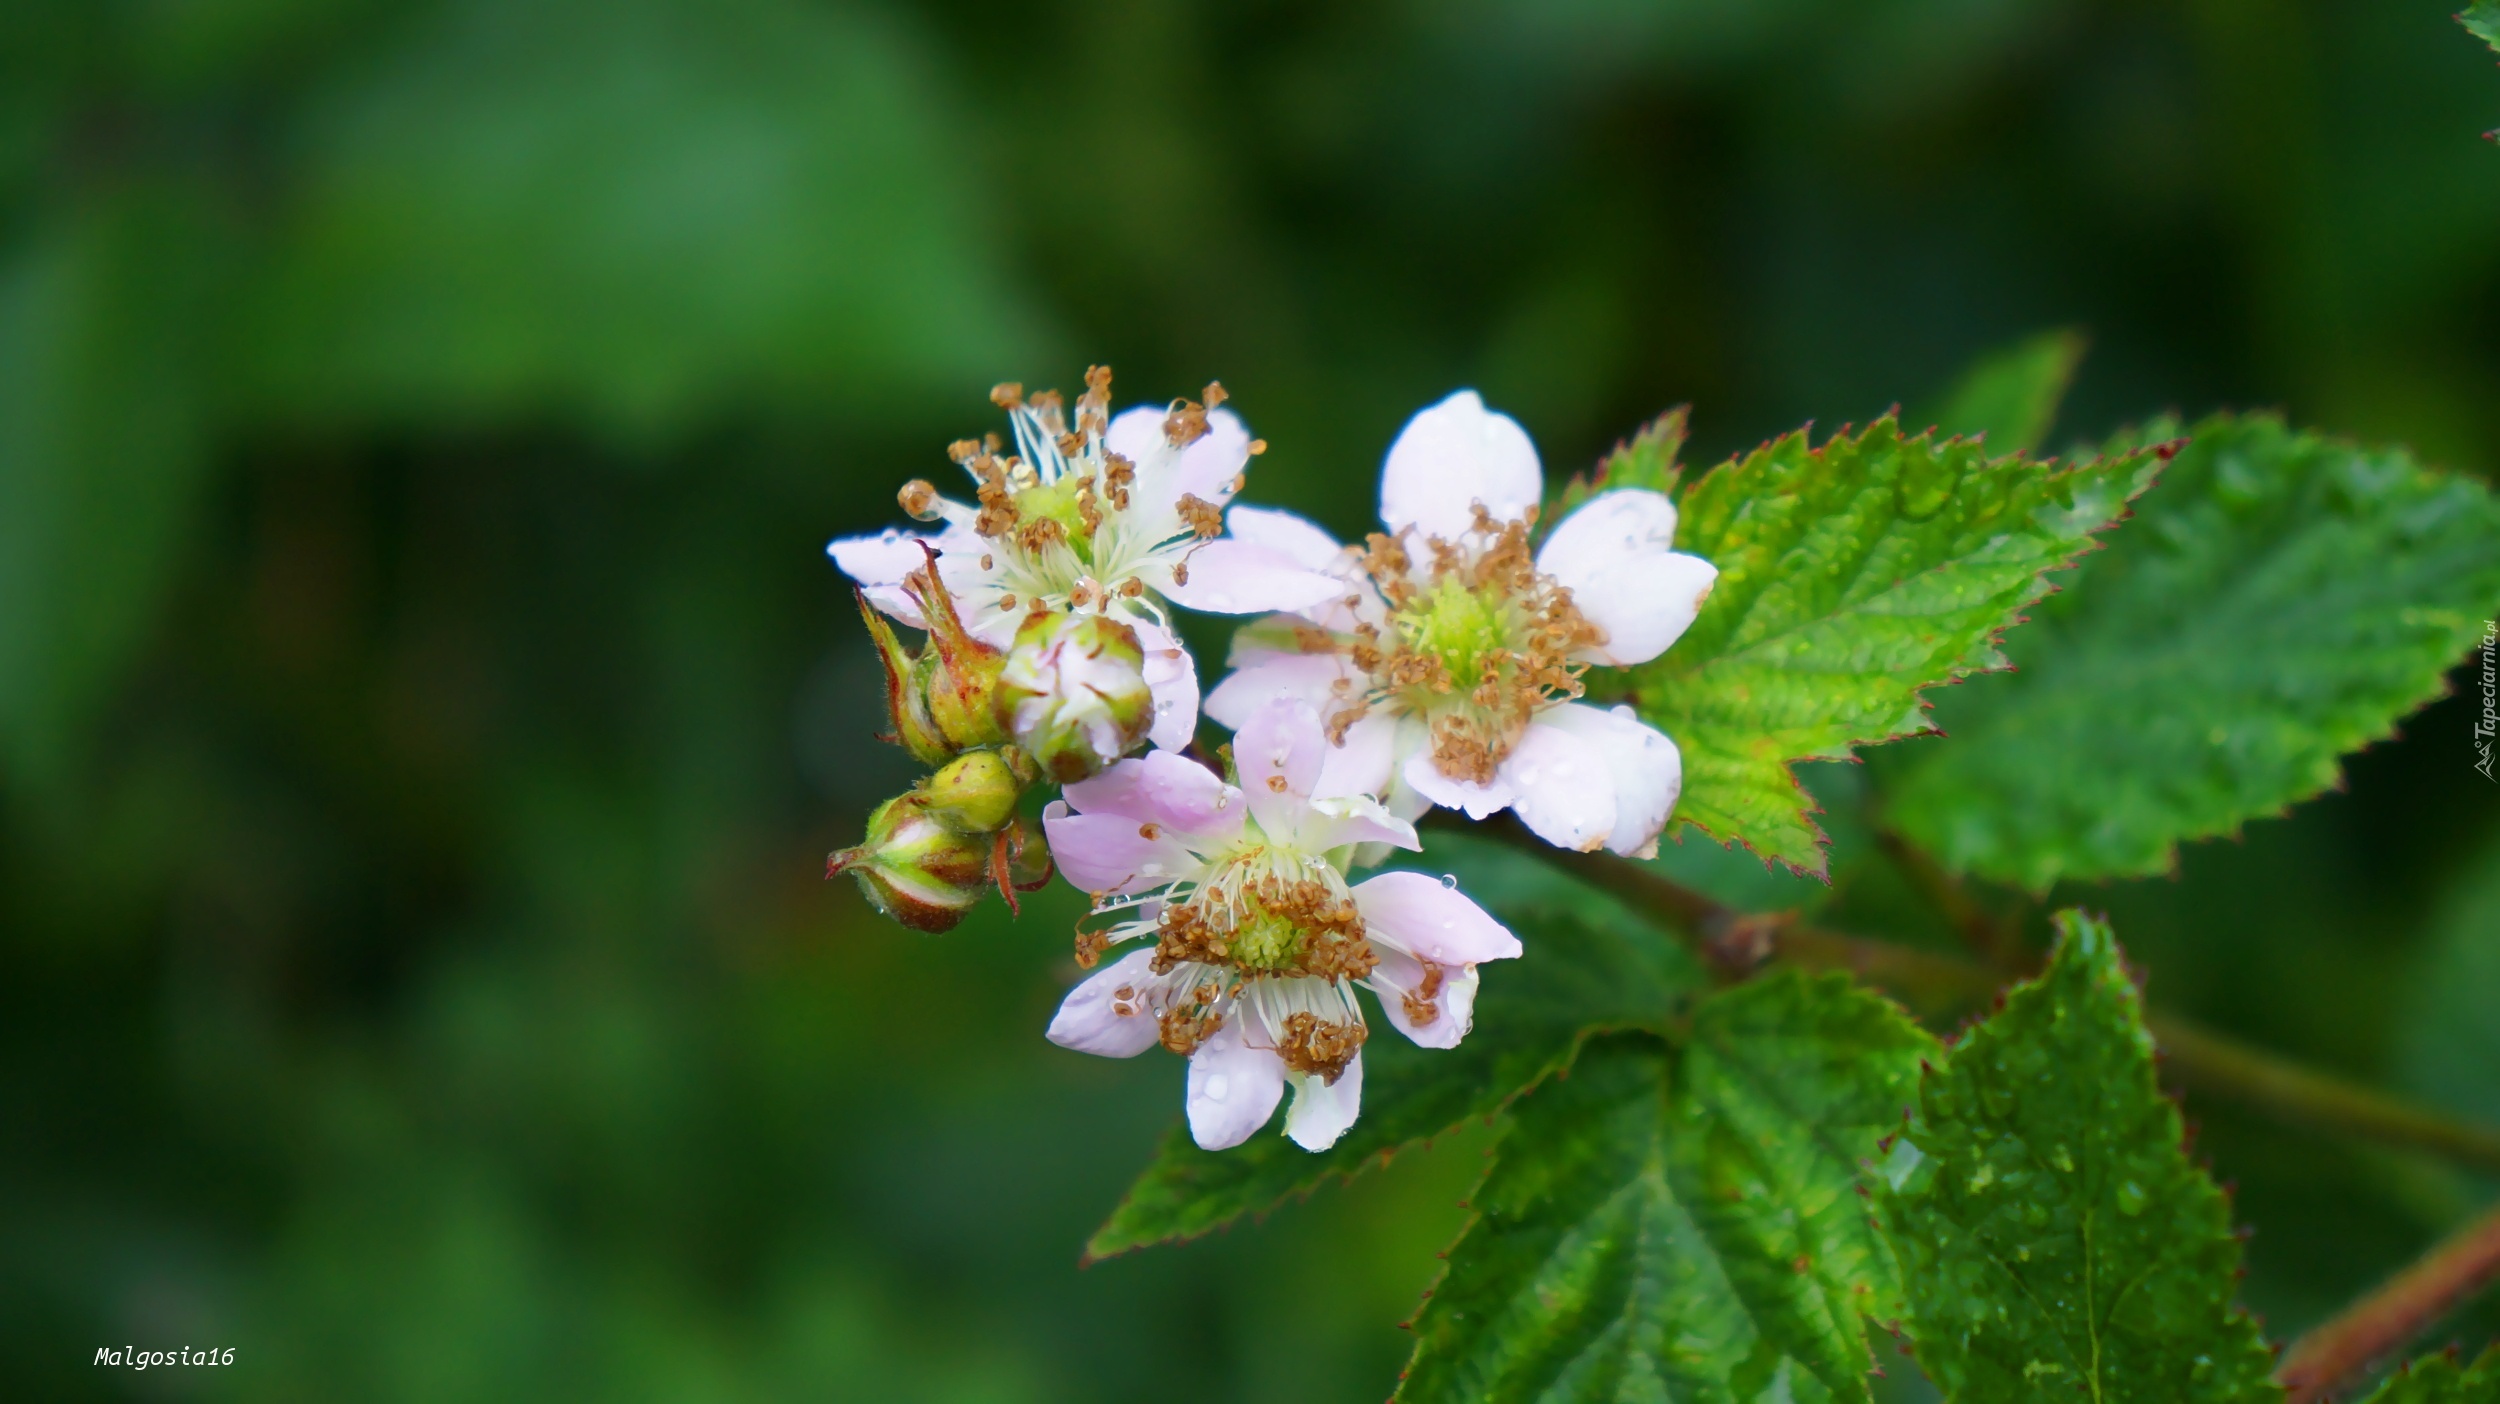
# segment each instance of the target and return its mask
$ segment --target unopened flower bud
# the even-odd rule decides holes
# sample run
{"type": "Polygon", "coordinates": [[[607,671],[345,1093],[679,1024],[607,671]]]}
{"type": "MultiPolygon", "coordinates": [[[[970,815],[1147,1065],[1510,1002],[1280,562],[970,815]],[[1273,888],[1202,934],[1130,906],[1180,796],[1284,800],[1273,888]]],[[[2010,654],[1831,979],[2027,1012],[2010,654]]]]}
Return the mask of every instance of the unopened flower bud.
{"type": "Polygon", "coordinates": [[[1032,615],[1020,629],[1010,649],[995,692],[997,719],[1050,777],[1063,785],[1090,777],[1144,742],[1154,718],[1154,699],[1143,675],[1144,655],[1136,633],[1125,624],[1102,615],[1049,612],[1032,615]]]}
{"type": "Polygon", "coordinates": [[[918,787],[928,813],[939,823],[962,835],[984,836],[997,832],[1012,819],[1025,788],[1038,777],[1029,758],[1016,748],[969,751],[943,766],[918,787]]]}
{"type": "Polygon", "coordinates": [[[998,648],[970,634],[936,568],[936,552],[929,550],[927,566],[904,579],[903,587],[919,607],[929,633],[918,657],[906,652],[883,617],[859,594],[859,604],[885,668],[894,736],[914,757],[935,766],[964,751],[997,745],[1005,739],[994,712],[993,695],[1004,656],[998,648]]]}
{"type": "Polygon", "coordinates": [[[952,928],[992,882],[992,840],[955,832],[933,815],[917,790],[886,802],[872,813],[863,844],[829,855],[826,874],[852,873],[873,906],[903,926],[935,934],[952,928]]]}

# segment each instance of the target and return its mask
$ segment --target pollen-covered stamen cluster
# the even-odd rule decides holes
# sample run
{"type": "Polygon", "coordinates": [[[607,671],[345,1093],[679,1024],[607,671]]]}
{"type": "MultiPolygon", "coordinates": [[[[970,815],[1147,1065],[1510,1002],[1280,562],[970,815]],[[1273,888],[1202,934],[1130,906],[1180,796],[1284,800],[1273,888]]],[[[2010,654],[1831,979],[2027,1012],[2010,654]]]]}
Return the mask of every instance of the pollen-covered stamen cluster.
{"type": "MultiPolygon", "coordinates": [[[[1026,396],[1019,384],[999,384],[990,396],[1010,417],[1014,451],[997,434],[954,442],[947,452],[975,483],[976,504],[952,502],[925,480],[910,481],[897,495],[904,510],[920,521],[945,520],[978,534],[985,585],[1000,610],[1109,609],[1128,604],[1160,619],[1151,591],[1160,583],[1148,569],[1159,563],[1186,584],[1186,556],[1198,543],[1222,534],[1221,507],[1187,492],[1168,502],[1140,489],[1140,464],[1109,448],[1111,371],[1090,367],[1070,425],[1066,404],[1056,390],[1026,396]]],[[[1209,434],[1208,412],[1227,398],[1220,384],[1210,383],[1202,401],[1175,402],[1163,419],[1163,444],[1175,452],[1209,434]]]]}
{"type": "Polygon", "coordinates": [[[1328,717],[1332,740],[1375,708],[1428,718],[1434,766],[1453,779],[1488,784],[1539,709],[1581,696],[1585,664],[1574,659],[1605,636],[1574,604],[1570,590],[1539,571],[1527,536],[1535,515],[1500,521],[1478,502],[1472,527],[1456,541],[1427,537],[1415,550],[1407,532],[1371,535],[1359,561],[1390,607],[1387,623],[1359,622],[1345,651],[1361,677],[1341,683],[1344,702],[1328,717]]]}
{"type": "Polygon", "coordinates": [[[1289,1070],[1333,1083],[1360,1051],[1369,1033],[1352,987],[1372,974],[1381,959],[1365,936],[1365,924],[1341,875],[1326,861],[1302,858],[1251,837],[1193,884],[1162,890],[1155,914],[1078,937],[1078,961],[1090,967],[1110,942],[1151,935],[1155,945],[1150,970],[1163,981],[1149,990],[1125,985],[1112,995],[1115,1013],[1154,1015],[1162,1046],[1185,1057],[1230,1021],[1244,1020],[1253,1045],[1273,1048],[1289,1070]]]}

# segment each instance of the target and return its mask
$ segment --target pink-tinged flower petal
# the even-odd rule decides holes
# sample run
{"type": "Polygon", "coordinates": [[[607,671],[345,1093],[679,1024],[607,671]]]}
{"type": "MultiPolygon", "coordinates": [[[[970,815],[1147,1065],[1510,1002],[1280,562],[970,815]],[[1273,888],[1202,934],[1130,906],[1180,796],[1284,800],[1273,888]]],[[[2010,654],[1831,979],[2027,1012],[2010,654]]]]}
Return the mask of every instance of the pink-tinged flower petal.
{"type": "Polygon", "coordinates": [[[1284,1092],[1284,1063],[1272,1049],[1251,1047],[1244,1041],[1241,1019],[1237,1014],[1201,1044],[1190,1058],[1187,1077],[1186,1113],[1195,1143],[1205,1150],[1223,1150],[1239,1144],[1267,1124],[1284,1092]]]}
{"type": "Polygon", "coordinates": [[[1555,846],[1586,852],[1600,848],[1615,829],[1618,820],[1612,758],[1606,748],[1572,730],[1546,723],[1550,710],[1533,721],[1501,765],[1499,774],[1518,794],[1511,808],[1531,831],[1555,846]]]}
{"type": "Polygon", "coordinates": [[[1361,1056],[1358,1052],[1332,1084],[1316,1076],[1301,1075],[1294,1077],[1295,1095],[1285,1123],[1285,1134],[1305,1151],[1318,1152],[1330,1148],[1352,1125],[1359,1116],[1363,1073],[1361,1056]]]}
{"type": "Polygon", "coordinates": [[[1451,884],[1426,874],[1402,871],[1379,874],[1350,889],[1368,930],[1387,943],[1445,967],[1518,957],[1523,950],[1516,936],[1451,884]]]}
{"type": "Polygon", "coordinates": [[[1180,450],[1173,478],[1179,493],[1192,494],[1217,505],[1228,502],[1235,492],[1234,480],[1241,476],[1249,459],[1250,435],[1240,418],[1229,410],[1219,408],[1208,413],[1208,434],[1180,450]]]}
{"type": "Polygon", "coordinates": [[[1382,802],[1368,793],[1312,800],[1291,836],[1296,845],[1305,851],[1324,852],[1350,844],[1378,845],[1415,852],[1422,847],[1412,823],[1393,815],[1382,802]]]}
{"type": "Polygon", "coordinates": [[[914,532],[892,527],[874,535],[835,539],[827,545],[827,553],[839,569],[860,586],[898,585],[908,573],[919,569],[927,562],[923,544],[939,548],[945,529],[934,527],[914,532]]]}
{"type": "Polygon", "coordinates": [[[1348,589],[1343,581],[1297,564],[1281,551],[1244,541],[1218,538],[1197,545],[1168,582],[1157,582],[1162,592],[1181,606],[1204,612],[1235,614],[1303,610],[1342,597],[1348,589]]]}
{"type": "Polygon", "coordinates": [[[1111,419],[1104,436],[1104,447],[1140,467],[1158,461],[1171,451],[1163,431],[1168,411],[1162,406],[1142,402],[1120,412],[1111,419]]]}
{"type": "Polygon", "coordinates": [[[1350,674],[1342,655],[1331,653],[1291,653],[1241,649],[1237,641],[1234,656],[1235,669],[1206,699],[1205,712],[1219,723],[1237,730],[1260,708],[1281,698],[1305,700],[1323,711],[1335,700],[1334,684],[1350,674]]]}
{"type": "Polygon", "coordinates": [[[1304,569],[1326,572],[1345,563],[1345,548],[1323,529],[1296,514],[1284,511],[1235,505],[1225,514],[1229,536],[1277,552],[1304,569]]]}
{"type": "Polygon", "coordinates": [[[1144,620],[1130,620],[1144,653],[1141,673],[1151,693],[1155,710],[1148,738],[1155,747],[1171,751],[1184,750],[1195,737],[1200,706],[1199,685],[1193,656],[1168,629],[1144,620]]]}
{"type": "Polygon", "coordinates": [[[1492,783],[1483,785],[1454,779],[1443,774],[1434,763],[1429,748],[1420,747],[1407,758],[1400,770],[1400,776],[1408,787],[1433,804],[1464,811],[1471,819],[1481,820],[1512,805],[1519,792],[1505,774],[1498,770],[1492,783]]]}
{"type": "Polygon", "coordinates": [[[1117,816],[1136,824],[1154,822],[1180,838],[1207,844],[1228,838],[1238,830],[1247,811],[1240,792],[1198,762],[1173,751],[1157,751],[1117,762],[1098,775],[1065,787],[1063,798],[1081,814],[1117,816]]]}
{"type": "Polygon", "coordinates": [[[1439,1049],[1455,1048],[1472,1028],[1472,1004],[1479,986],[1479,975],[1473,966],[1427,965],[1413,955],[1385,945],[1375,945],[1380,961],[1365,983],[1373,989],[1389,1022],[1419,1047],[1439,1049]],[[1432,992],[1428,997],[1422,993],[1429,984],[1432,992]],[[1437,970],[1438,980],[1429,978],[1437,970]]]}
{"type": "Polygon", "coordinates": [[[1247,461],[1250,436],[1237,415],[1219,408],[1208,415],[1209,433],[1184,448],[1173,450],[1165,436],[1166,407],[1149,404],[1134,406],[1112,418],[1103,440],[1108,450],[1130,460],[1140,471],[1139,486],[1169,503],[1188,493],[1219,506],[1232,496],[1231,481],[1241,473],[1247,461]]]}
{"type": "Polygon", "coordinates": [[[1305,700],[1287,698],[1271,701],[1253,713],[1235,735],[1232,748],[1240,784],[1261,824],[1272,831],[1291,829],[1305,808],[1329,747],[1317,710],[1305,700]]]}
{"type": "Polygon", "coordinates": [[[1146,996],[1164,982],[1150,970],[1156,952],[1151,948],[1134,951],[1083,981],[1064,998],[1045,1035],[1052,1043],[1077,1051],[1109,1057],[1132,1057],[1158,1042],[1159,1021],[1146,996]]]}
{"type": "Polygon", "coordinates": [[[1542,471],[1531,439],[1514,420],[1488,409],[1476,393],[1467,389],[1414,415],[1393,444],[1384,466],[1381,488],[1381,519],[1393,531],[1412,525],[1424,536],[1456,540],[1473,525],[1472,503],[1481,501],[1497,521],[1520,518],[1542,498],[1542,471]]]}
{"type": "Polygon", "coordinates": [[[1377,712],[1359,719],[1346,729],[1341,743],[1331,746],[1313,792],[1315,798],[1381,794],[1390,787],[1400,736],[1400,718],[1377,712]]]}
{"type": "Polygon", "coordinates": [[[1615,819],[1604,845],[1619,855],[1654,856],[1656,843],[1681,793],[1680,753],[1671,739],[1642,722],[1629,706],[1610,709],[1571,702],[1540,713],[1531,729],[1553,728],[1575,736],[1602,754],[1606,773],[1613,792],[1615,819]]]}
{"type": "Polygon", "coordinates": [[[878,610],[914,628],[927,627],[919,608],[899,586],[905,575],[924,566],[927,558],[921,543],[925,539],[934,547],[943,534],[935,529],[917,533],[891,528],[876,535],[838,539],[829,543],[826,551],[837,567],[856,584],[878,610]]]}
{"type": "Polygon", "coordinates": [[[1600,493],[1560,523],[1538,554],[1538,568],[1572,590],[1574,604],[1606,633],[1605,642],[1580,654],[1584,661],[1625,667],[1657,657],[1691,625],[1717,576],[1716,568],[1702,558],[1671,552],[1677,511],[1664,495],[1651,491],[1626,489],[1600,493]]]}
{"type": "Polygon", "coordinates": [[[1203,870],[1204,865],[1174,834],[1158,831],[1150,838],[1145,831],[1157,829],[1151,823],[1116,814],[1085,815],[1071,812],[1064,801],[1054,801],[1044,810],[1044,828],[1058,872],[1080,890],[1094,894],[1128,894],[1152,889],[1203,870]]]}

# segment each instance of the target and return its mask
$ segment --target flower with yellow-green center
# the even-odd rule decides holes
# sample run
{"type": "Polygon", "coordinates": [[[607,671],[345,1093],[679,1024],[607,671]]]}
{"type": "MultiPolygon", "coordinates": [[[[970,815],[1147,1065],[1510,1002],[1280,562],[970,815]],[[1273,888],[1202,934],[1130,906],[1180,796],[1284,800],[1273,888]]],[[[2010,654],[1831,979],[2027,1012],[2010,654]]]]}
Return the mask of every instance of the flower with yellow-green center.
{"type": "Polygon", "coordinates": [[[827,551],[874,607],[913,627],[925,627],[922,604],[905,585],[935,548],[938,575],[973,636],[1004,650],[1034,612],[1099,613],[1136,631],[1154,701],[1150,740],[1163,748],[1185,747],[1196,729],[1200,693],[1194,663],[1173,632],[1166,602],[1209,612],[1242,613],[1305,608],[1339,593],[1338,583],[1262,545],[1225,537],[1222,508],[1241,490],[1247,463],[1261,449],[1211,384],[1202,399],[1110,413],[1110,372],[1096,366],[1075,406],[1073,426],[1055,391],[1027,397],[1013,384],[992,392],[1011,420],[1012,446],[994,435],[951,445],[950,455],[973,482],[975,502],[947,499],[929,482],[913,480],[899,494],[904,509],[925,525],[833,541],[827,551]]]}
{"type": "Polygon", "coordinates": [[[1717,575],[1708,561],[1672,550],[1677,511],[1664,494],[1635,488],[1600,491],[1531,546],[1544,475],[1525,431],[1466,390],[1415,415],[1388,452],[1379,501],[1386,530],[1351,548],[1292,514],[1237,507],[1228,516],[1229,532],[1342,582],[1334,598],[1245,626],[1234,638],[1231,675],[1207,697],[1208,714],[1230,724],[1280,696],[1304,698],[1322,711],[1335,743],[1316,794],[1378,794],[1402,818],[1441,804],[1480,818],[1510,808],[1536,834],[1564,848],[1651,853],[1681,791],[1680,757],[1672,741],[1624,709],[1583,704],[1581,674],[1590,666],[1631,666],[1657,657],[1693,622],[1717,575]]]}
{"type": "Polygon", "coordinates": [[[1043,822],[1061,874],[1093,895],[1107,926],[1079,936],[1080,959],[1090,966],[1113,946],[1139,944],[1072,990],[1048,1028],[1051,1041],[1079,1051],[1125,1058],[1158,1044],[1189,1058],[1187,1115],[1196,1143],[1211,1150],[1237,1145],[1267,1123],[1289,1084],[1296,1089],[1284,1132],[1307,1150],[1329,1147],[1357,1119],[1368,1025],[1355,988],[1370,988],[1390,1022],[1421,1047],[1453,1048],[1471,1027],[1478,963],[1518,956],[1517,938],[1442,878],[1392,871],[1349,885],[1347,862],[1365,844],[1417,848],[1414,829],[1367,796],[1313,798],[1329,746],[1319,714],[1308,702],[1284,698],[1246,717],[1232,744],[1239,785],[1170,750],[1122,761],[1094,779],[1070,785],[1043,822]]]}

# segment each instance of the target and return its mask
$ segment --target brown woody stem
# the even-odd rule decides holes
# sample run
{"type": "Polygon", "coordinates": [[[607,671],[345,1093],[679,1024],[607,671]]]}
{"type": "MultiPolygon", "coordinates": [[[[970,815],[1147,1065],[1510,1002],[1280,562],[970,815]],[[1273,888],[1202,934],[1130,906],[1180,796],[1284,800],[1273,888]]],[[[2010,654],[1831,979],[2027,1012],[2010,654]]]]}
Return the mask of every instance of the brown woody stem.
{"type": "Polygon", "coordinates": [[[2344,1379],[2398,1350],[2500,1276],[2500,1207],[2496,1207],[2434,1247],[2430,1252],[2337,1317],[2312,1330],[2293,1345],[2276,1373],[2288,1393],[2288,1404],[2313,1404],[2344,1379]]]}

